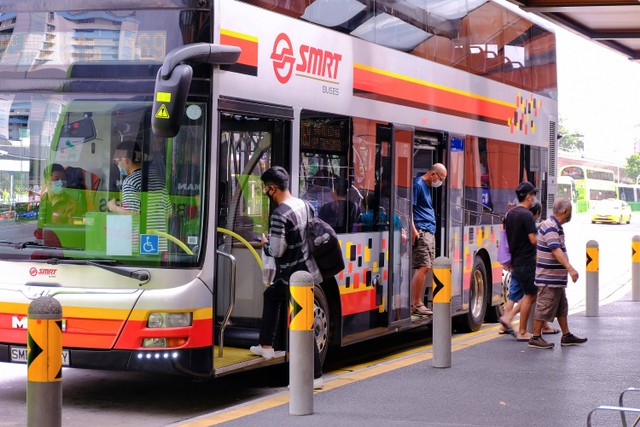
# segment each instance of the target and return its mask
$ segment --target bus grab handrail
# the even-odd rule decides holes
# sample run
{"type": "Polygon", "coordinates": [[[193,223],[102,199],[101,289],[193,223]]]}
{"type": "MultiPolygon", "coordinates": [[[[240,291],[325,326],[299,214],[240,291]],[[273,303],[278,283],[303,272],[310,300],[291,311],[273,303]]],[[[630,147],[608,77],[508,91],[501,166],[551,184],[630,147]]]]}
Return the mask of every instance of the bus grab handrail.
{"type": "Polygon", "coordinates": [[[250,251],[253,255],[259,266],[262,270],[262,262],[261,258],[255,250],[248,241],[238,234],[230,230],[221,227],[217,227],[217,231],[224,234],[227,234],[235,238],[245,245],[250,251]]]}
{"type": "Polygon", "coordinates": [[[229,305],[227,311],[223,320],[220,327],[219,348],[219,352],[218,356],[221,357],[223,356],[224,341],[224,332],[228,323],[235,305],[236,283],[236,260],[234,256],[225,252],[218,250],[217,253],[220,256],[228,258],[231,262],[231,290],[229,300],[229,305]]]}

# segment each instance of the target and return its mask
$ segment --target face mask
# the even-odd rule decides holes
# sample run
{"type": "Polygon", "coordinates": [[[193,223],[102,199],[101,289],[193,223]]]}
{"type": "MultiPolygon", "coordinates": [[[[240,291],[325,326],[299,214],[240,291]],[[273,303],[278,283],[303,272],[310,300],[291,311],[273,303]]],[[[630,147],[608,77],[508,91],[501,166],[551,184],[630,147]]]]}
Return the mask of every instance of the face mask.
{"type": "Polygon", "coordinates": [[[122,166],[118,165],[118,169],[119,169],[121,175],[126,176],[129,174],[126,171],[122,166]]]}
{"type": "Polygon", "coordinates": [[[437,188],[441,186],[442,186],[443,182],[439,180],[438,181],[434,181],[431,183],[431,187],[437,188]]]}
{"type": "Polygon", "coordinates": [[[62,193],[64,188],[64,185],[62,180],[57,180],[55,181],[51,181],[51,191],[52,193],[57,195],[62,193]]]}

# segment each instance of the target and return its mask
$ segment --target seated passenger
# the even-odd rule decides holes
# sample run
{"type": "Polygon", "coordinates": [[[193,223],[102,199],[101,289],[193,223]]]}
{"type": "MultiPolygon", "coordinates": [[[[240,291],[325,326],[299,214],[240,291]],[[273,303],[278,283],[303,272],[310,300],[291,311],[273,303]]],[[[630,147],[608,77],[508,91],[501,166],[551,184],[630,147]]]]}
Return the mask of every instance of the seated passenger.
{"type": "Polygon", "coordinates": [[[53,163],[45,169],[45,192],[41,199],[39,216],[41,224],[73,224],[73,217],[80,217],[84,214],[85,210],[73,195],[68,194],[66,173],[64,167],[57,163],[53,163]]]}
{"type": "Polygon", "coordinates": [[[327,223],[332,226],[337,233],[353,232],[353,225],[357,222],[360,212],[357,204],[347,199],[348,182],[345,178],[336,177],[334,181],[334,188],[332,194],[333,200],[323,205],[319,211],[318,216],[327,223]]]}
{"type": "Polygon", "coordinates": [[[305,200],[309,201],[316,210],[321,207],[326,203],[333,201],[332,190],[333,187],[332,178],[326,169],[320,169],[312,178],[306,192],[302,197],[305,200]]]}

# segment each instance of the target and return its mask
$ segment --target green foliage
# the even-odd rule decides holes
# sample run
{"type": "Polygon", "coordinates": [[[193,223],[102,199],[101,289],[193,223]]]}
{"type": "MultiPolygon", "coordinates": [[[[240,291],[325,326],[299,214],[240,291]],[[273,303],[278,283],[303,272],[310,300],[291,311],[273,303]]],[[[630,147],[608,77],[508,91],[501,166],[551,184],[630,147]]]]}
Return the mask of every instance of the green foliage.
{"type": "Polygon", "coordinates": [[[561,150],[573,152],[584,152],[584,135],[578,131],[572,131],[568,129],[564,126],[563,120],[564,119],[560,118],[559,125],[559,133],[562,137],[559,141],[559,147],[561,150]]]}
{"type": "Polygon", "coordinates": [[[629,178],[635,183],[636,179],[640,173],[640,153],[635,153],[626,159],[625,175],[629,178]]]}

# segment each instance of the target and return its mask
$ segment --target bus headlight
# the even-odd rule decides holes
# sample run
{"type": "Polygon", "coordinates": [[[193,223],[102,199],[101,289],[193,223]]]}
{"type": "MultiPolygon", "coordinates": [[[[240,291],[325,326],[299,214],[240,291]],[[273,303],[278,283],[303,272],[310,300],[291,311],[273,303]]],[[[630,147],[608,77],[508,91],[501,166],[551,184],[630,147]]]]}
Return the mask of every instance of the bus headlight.
{"type": "Polygon", "coordinates": [[[151,313],[149,316],[148,320],[147,327],[152,328],[159,328],[163,327],[164,323],[164,318],[161,313],[151,313]]]}
{"type": "Polygon", "coordinates": [[[186,327],[191,326],[192,322],[192,313],[168,313],[166,316],[166,327],[186,327]]]}
{"type": "Polygon", "coordinates": [[[165,348],[167,347],[167,343],[165,338],[147,338],[143,339],[142,347],[149,348],[165,348]]]}
{"type": "Polygon", "coordinates": [[[192,325],[192,312],[174,313],[169,313],[155,312],[149,314],[147,325],[148,328],[164,328],[187,327],[192,325]]]}

